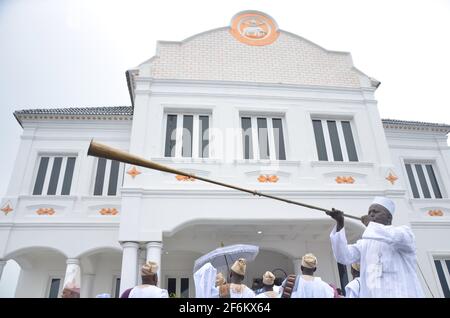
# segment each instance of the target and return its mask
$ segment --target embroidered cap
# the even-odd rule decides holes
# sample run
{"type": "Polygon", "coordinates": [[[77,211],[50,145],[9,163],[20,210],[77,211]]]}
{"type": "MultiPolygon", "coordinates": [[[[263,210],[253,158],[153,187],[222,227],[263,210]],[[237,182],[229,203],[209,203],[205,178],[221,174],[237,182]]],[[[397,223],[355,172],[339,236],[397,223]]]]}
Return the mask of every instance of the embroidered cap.
{"type": "Polygon", "coordinates": [[[273,285],[274,283],[275,277],[273,273],[267,270],[263,276],[263,284],[268,285],[273,285]]]}
{"type": "Polygon", "coordinates": [[[237,274],[242,275],[240,276],[245,276],[246,268],[246,261],[244,258],[240,258],[232,265],[231,270],[237,274]]]}
{"type": "Polygon", "coordinates": [[[141,275],[143,276],[147,276],[156,274],[158,270],[158,265],[156,262],[148,261],[143,265],[141,271],[141,275]]]}
{"type": "Polygon", "coordinates": [[[303,255],[301,265],[306,268],[310,268],[312,269],[317,267],[317,262],[318,264],[317,258],[311,253],[310,253],[303,255]]]}

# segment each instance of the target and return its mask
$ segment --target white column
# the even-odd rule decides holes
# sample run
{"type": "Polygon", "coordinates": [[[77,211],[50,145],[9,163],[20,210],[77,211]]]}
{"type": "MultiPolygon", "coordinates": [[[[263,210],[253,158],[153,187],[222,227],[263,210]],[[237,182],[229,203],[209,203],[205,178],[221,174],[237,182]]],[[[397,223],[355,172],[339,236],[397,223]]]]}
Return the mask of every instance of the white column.
{"type": "Polygon", "coordinates": [[[147,252],[146,260],[156,262],[158,265],[158,287],[160,287],[162,278],[161,275],[161,262],[162,246],[163,248],[162,242],[158,242],[154,241],[156,242],[149,242],[146,244],[147,252]]]}
{"type": "Polygon", "coordinates": [[[0,281],[2,277],[3,270],[7,262],[6,260],[0,260],[0,281]]]}
{"type": "Polygon", "coordinates": [[[94,295],[92,295],[93,283],[95,278],[95,274],[85,274],[83,275],[82,276],[82,284],[83,288],[81,289],[81,293],[80,297],[83,298],[92,298],[96,296],[94,295]]]}
{"type": "Polygon", "coordinates": [[[80,263],[79,259],[75,258],[69,258],[66,260],[66,264],[69,265],[71,264],[78,265],[79,267],[80,263]]]}
{"type": "Polygon", "coordinates": [[[122,245],[123,250],[122,265],[121,273],[120,294],[122,294],[126,289],[134,287],[137,285],[136,277],[137,279],[137,261],[139,245],[137,242],[123,242],[122,245]]]}
{"type": "Polygon", "coordinates": [[[295,258],[291,261],[293,261],[294,271],[295,274],[297,275],[301,274],[301,260],[303,259],[299,258],[295,258]]]}
{"type": "Polygon", "coordinates": [[[146,260],[146,250],[144,249],[140,249],[139,252],[138,264],[137,271],[137,279],[138,285],[142,284],[141,267],[145,264],[146,260]]]}
{"type": "Polygon", "coordinates": [[[79,259],[75,258],[68,258],[66,261],[66,269],[65,276],[63,284],[63,288],[68,284],[75,284],[77,288],[80,288],[80,298],[81,296],[81,272],[80,263],[79,259]]]}

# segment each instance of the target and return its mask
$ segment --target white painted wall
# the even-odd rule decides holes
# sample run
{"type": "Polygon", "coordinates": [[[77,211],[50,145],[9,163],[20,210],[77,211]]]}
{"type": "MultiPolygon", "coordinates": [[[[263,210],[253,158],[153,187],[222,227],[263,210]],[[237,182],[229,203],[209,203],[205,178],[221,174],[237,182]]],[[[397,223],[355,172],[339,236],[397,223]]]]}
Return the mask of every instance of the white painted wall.
{"type": "Polygon", "coordinates": [[[111,253],[103,253],[96,257],[95,262],[95,268],[94,272],[93,287],[91,293],[88,297],[94,297],[99,294],[103,293],[107,293],[111,294],[111,297],[114,297],[114,281],[115,277],[120,277],[121,265],[121,253],[109,254],[111,253]]]}
{"type": "MultiPolygon", "coordinates": [[[[93,186],[97,159],[85,156],[91,137],[127,150],[129,139],[130,122],[94,121],[76,121],[70,120],[54,121],[23,120],[24,131],[21,144],[14,169],[15,173],[11,179],[6,196],[2,200],[2,206],[9,203],[14,210],[0,220],[0,236],[4,238],[0,242],[0,258],[16,257],[22,250],[26,249],[33,253],[33,248],[45,247],[55,249],[68,257],[76,257],[90,251],[105,247],[120,249],[118,241],[118,231],[120,214],[120,196],[112,197],[93,197],[93,186]],[[31,196],[38,165],[38,156],[42,153],[65,153],[77,156],[70,196],[31,196]],[[118,208],[119,216],[104,216],[99,214],[99,210],[106,207],[118,208]],[[36,209],[53,207],[56,213],[50,216],[36,215],[36,209]]],[[[29,269],[23,269],[18,280],[16,296],[23,297],[44,297],[48,282],[48,271],[50,265],[38,259],[37,265],[29,269]]],[[[97,284],[98,289],[111,289],[112,278],[105,279],[97,284]]],[[[13,278],[7,265],[2,282],[13,278]]],[[[64,278],[65,259],[58,270],[64,278]]],[[[6,290],[14,290],[14,284],[6,290]]],[[[9,293],[2,289],[2,293],[9,293]]]]}

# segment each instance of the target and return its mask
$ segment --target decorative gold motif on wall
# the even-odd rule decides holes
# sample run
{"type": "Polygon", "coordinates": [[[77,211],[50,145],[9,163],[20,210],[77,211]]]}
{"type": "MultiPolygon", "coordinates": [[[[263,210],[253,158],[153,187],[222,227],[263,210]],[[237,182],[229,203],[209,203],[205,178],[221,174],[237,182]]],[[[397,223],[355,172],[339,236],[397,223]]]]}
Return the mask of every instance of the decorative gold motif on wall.
{"type": "Polygon", "coordinates": [[[264,13],[255,11],[245,11],[239,13],[233,17],[230,27],[230,33],[239,41],[248,45],[255,46],[262,46],[271,44],[277,39],[280,33],[277,24],[271,17],[264,13]]]}
{"type": "Polygon", "coordinates": [[[52,208],[41,208],[36,211],[36,213],[39,215],[51,215],[55,214],[55,210],[52,208]]]}
{"type": "Polygon", "coordinates": [[[0,209],[0,210],[4,212],[5,216],[6,215],[12,211],[13,211],[13,209],[10,205],[10,203],[7,203],[4,207],[0,209]]]}
{"type": "Polygon", "coordinates": [[[142,173],[139,170],[138,171],[134,165],[132,168],[127,171],[127,175],[128,173],[133,179],[140,174],[142,173]]]}
{"type": "Polygon", "coordinates": [[[353,184],[355,181],[355,179],[351,176],[339,176],[334,180],[339,184],[353,184]]]}
{"type": "Polygon", "coordinates": [[[442,210],[437,209],[435,210],[429,210],[428,213],[429,216],[443,216],[444,214],[442,210]]]}
{"type": "Polygon", "coordinates": [[[179,181],[195,181],[196,179],[192,177],[188,176],[180,175],[176,175],[175,178],[179,181]]]}
{"type": "Polygon", "coordinates": [[[117,209],[115,208],[103,208],[98,212],[102,215],[117,215],[119,213],[117,209]]]}
{"type": "Polygon", "coordinates": [[[279,179],[279,177],[275,175],[260,175],[257,179],[259,182],[264,183],[268,182],[272,183],[276,183],[279,179]]]}
{"type": "Polygon", "coordinates": [[[393,186],[395,182],[395,181],[399,178],[390,172],[388,176],[385,179],[389,181],[389,183],[390,181],[393,186]]]}

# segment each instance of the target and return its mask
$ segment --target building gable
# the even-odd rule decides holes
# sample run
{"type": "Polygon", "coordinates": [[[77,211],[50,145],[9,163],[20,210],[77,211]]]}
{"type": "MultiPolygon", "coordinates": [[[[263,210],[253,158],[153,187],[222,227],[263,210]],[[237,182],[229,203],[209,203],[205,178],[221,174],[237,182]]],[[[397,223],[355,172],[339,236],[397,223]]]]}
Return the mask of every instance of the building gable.
{"type": "Polygon", "coordinates": [[[262,83],[325,86],[354,88],[375,86],[380,83],[372,80],[366,75],[356,69],[353,65],[350,53],[329,51],[303,38],[288,32],[279,30],[276,38],[272,43],[263,45],[250,45],[239,40],[232,33],[232,27],[223,27],[198,34],[180,42],[170,42],[162,41],[158,42],[157,53],[154,57],[139,66],[139,76],[161,79],[199,80],[216,81],[236,81],[262,83]]]}

